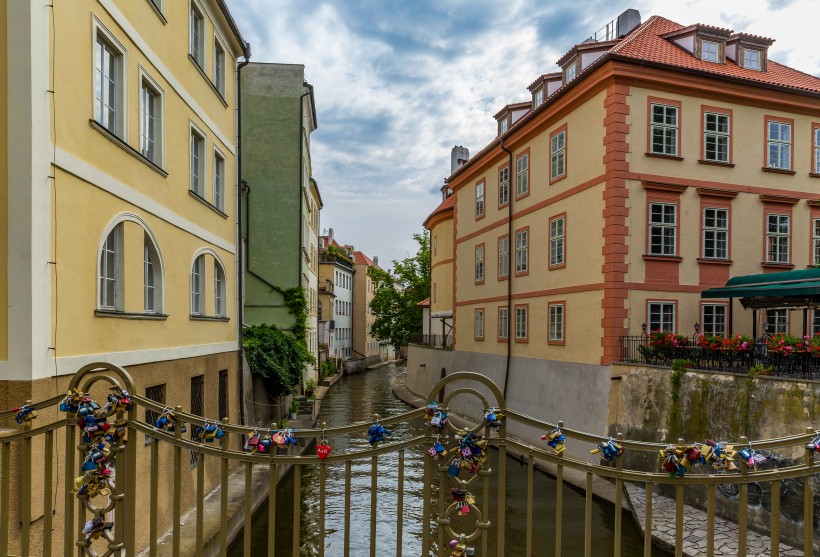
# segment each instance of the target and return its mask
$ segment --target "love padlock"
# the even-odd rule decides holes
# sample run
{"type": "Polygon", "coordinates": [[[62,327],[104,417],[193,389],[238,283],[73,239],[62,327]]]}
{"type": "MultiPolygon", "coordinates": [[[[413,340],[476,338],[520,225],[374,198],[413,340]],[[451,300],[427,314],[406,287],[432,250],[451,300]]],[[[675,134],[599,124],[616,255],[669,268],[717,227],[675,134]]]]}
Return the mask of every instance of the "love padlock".
{"type": "Polygon", "coordinates": [[[325,460],[331,451],[331,447],[325,440],[321,440],[316,446],[316,451],[318,456],[320,460],[325,460]]]}
{"type": "Polygon", "coordinates": [[[556,428],[550,432],[546,434],[541,436],[541,439],[547,441],[547,445],[554,448],[556,454],[561,454],[565,449],[565,443],[566,437],[559,428],[556,428]]]}
{"type": "Polygon", "coordinates": [[[816,437],[810,441],[806,446],[805,449],[813,452],[820,453],[820,437],[816,437]]]}
{"type": "Polygon", "coordinates": [[[451,549],[450,557],[463,557],[466,553],[467,546],[465,542],[453,539],[449,544],[451,549]]]}
{"type": "Polygon", "coordinates": [[[84,472],[94,471],[97,470],[98,466],[89,455],[84,461],[80,469],[84,472]]]}
{"type": "Polygon", "coordinates": [[[32,420],[38,416],[37,412],[31,404],[27,403],[20,407],[11,409],[15,414],[15,419],[16,423],[20,425],[29,424],[32,420]]]}
{"type": "Polygon", "coordinates": [[[101,515],[90,520],[84,525],[83,532],[86,538],[86,542],[100,538],[102,534],[106,531],[113,529],[114,523],[112,522],[105,522],[101,515]]]}
{"type": "Polygon", "coordinates": [[[458,477],[461,469],[461,458],[455,458],[450,464],[447,471],[449,475],[454,477],[458,477]]]}

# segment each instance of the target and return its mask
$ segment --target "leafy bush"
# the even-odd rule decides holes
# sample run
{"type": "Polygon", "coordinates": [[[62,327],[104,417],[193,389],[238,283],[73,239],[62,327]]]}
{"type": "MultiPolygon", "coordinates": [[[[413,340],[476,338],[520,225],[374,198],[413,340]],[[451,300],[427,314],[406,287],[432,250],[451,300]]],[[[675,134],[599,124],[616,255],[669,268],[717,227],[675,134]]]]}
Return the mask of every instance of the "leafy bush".
{"type": "Polygon", "coordinates": [[[278,396],[292,393],[301,380],[304,371],[307,365],[315,362],[314,358],[310,353],[304,343],[299,341],[294,336],[271,325],[263,324],[250,327],[244,330],[243,344],[251,372],[262,377],[267,391],[270,396],[278,396]]]}

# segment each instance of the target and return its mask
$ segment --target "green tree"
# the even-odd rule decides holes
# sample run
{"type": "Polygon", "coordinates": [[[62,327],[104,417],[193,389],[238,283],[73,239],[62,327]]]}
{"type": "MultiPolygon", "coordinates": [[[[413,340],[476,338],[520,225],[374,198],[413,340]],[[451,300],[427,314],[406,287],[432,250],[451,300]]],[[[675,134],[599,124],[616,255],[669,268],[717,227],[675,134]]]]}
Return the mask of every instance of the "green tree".
{"type": "Polygon", "coordinates": [[[421,332],[423,328],[423,312],[417,304],[430,296],[430,247],[429,232],[412,235],[419,247],[416,254],[401,261],[393,261],[393,270],[389,272],[374,266],[368,268],[368,274],[373,281],[375,293],[370,305],[375,320],[371,328],[371,335],[380,340],[388,340],[398,347],[409,344],[411,334],[421,332]]]}
{"type": "Polygon", "coordinates": [[[305,343],[288,332],[283,331],[272,325],[263,324],[249,327],[244,330],[243,337],[243,344],[247,360],[252,373],[260,375],[263,379],[265,387],[269,395],[274,396],[288,394],[294,392],[296,385],[300,384],[304,370],[309,363],[314,363],[315,359],[309,352],[305,343]]]}

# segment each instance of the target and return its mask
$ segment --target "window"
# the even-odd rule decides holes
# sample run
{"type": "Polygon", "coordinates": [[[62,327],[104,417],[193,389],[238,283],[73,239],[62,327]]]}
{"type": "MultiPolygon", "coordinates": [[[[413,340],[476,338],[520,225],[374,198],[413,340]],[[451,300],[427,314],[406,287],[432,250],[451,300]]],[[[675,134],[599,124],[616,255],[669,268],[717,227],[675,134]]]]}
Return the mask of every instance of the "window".
{"type": "Polygon", "coordinates": [[[534,107],[536,108],[540,106],[543,102],[543,89],[541,89],[536,92],[534,100],[534,107]]]}
{"type": "Polygon", "coordinates": [[[509,322],[508,307],[498,307],[498,340],[508,340],[509,322]]]}
{"type": "Polygon", "coordinates": [[[767,217],[767,262],[772,263],[789,263],[790,219],[788,215],[769,214],[767,217]]]}
{"type": "Polygon", "coordinates": [[[705,61],[712,62],[720,62],[719,53],[719,45],[716,41],[702,40],[701,44],[702,54],[701,58],[705,61]]]}
{"type": "Polygon", "coordinates": [[[661,302],[651,302],[648,304],[649,324],[649,332],[661,331],[666,332],[675,332],[675,309],[676,311],[675,303],[661,302]]]}
{"type": "Polygon", "coordinates": [[[676,214],[677,206],[669,203],[650,203],[649,228],[649,251],[650,255],[670,256],[676,256],[676,235],[677,231],[676,218],[676,214]]]}
{"type": "Polygon", "coordinates": [[[761,64],[761,51],[753,49],[745,48],[743,58],[743,67],[749,69],[757,70],[759,71],[762,69],[761,64]]]}
{"type": "Polygon", "coordinates": [[[528,340],[528,308],[525,304],[521,306],[515,306],[515,338],[516,342],[524,342],[528,340]]]}
{"type": "Polygon", "coordinates": [[[563,344],[564,340],[564,303],[556,303],[554,304],[549,304],[549,343],[563,344]]]}
{"type": "Polygon", "coordinates": [[[480,309],[476,309],[474,316],[474,333],[475,339],[479,340],[484,340],[484,308],[480,309]]]}
{"type": "Polygon", "coordinates": [[[553,218],[549,222],[549,232],[550,236],[549,255],[550,267],[559,267],[565,265],[565,216],[553,218]]]}
{"type": "Polygon", "coordinates": [[[226,284],[224,271],[219,264],[214,264],[214,314],[219,317],[224,317],[226,313],[225,308],[225,288],[226,284]]]}
{"type": "Polygon", "coordinates": [[[122,263],[121,258],[122,224],[118,224],[109,233],[102,247],[100,258],[99,285],[99,308],[115,310],[121,309],[122,303],[120,289],[122,285],[120,280],[122,263]]]}
{"type": "Polygon", "coordinates": [[[820,126],[816,126],[813,131],[813,147],[814,155],[813,159],[814,163],[813,166],[815,174],[820,174],[820,126]]]}
{"type": "MultiPolygon", "coordinates": [[[[190,388],[191,414],[202,416],[204,415],[204,386],[205,380],[204,375],[198,375],[191,378],[190,388]]],[[[200,458],[204,454],[191,451],[191,466],[193,467],[197,465],[200,458]]],[[[190,427],[191,440],[196,441],[196,427],[190,427]]]]}
{"type": "Polygon", "coordinates": [[[499,207],[506,205],[509,201],[509,173],[510,171],[509,167],[505,167],[499,170],[499,192],[498,203],[499,207]]]}
{"type": "Polygon", "coordinates": [[[703,258],[708,259],[728,259],[728,209],[710,208],[703,208],[703,258]]]}
{"type": "MultiPolygon", "coordinates": [[[[145,391],[145,397],[150,400],[163,405],[166,403],[166,385],[164,384],[147,387],[145,391]]],[[[157,420],[160,416],[157,412],[146,408],[145,411],[145,421],[150,427],[154,427],[157,420]]],[[[146,433],[145,438],[145,444],[148,445],[152,443],[152,436],[146,433]]]]}
{"type": "Polygon", "coordinates": [[[729,163],[730,121],[730,116],[727,114],[704,112],[704,149],[703,158],[707,161],[729,163]]]}
{"type": "Polygon", "coordinates": [[[203,186],[204,174],[204,150],[205,138],[199,133],[192,129],[190,139],[190,189],[200,197],[204,197],[204,190],[203,186]]]}
{"type": "Polygon", "coordinates": [[[505,117],[501,122],[501,134],[505,134],[508,129],[508,118],[505,117]]]}
{"type": "Polygon", "coordinates": [[[204,311],[202,294],[204,293],[204,266],[205,260],[204,255],[200,255],[195,259],[191,275],[191,315],[203,315],[204,311]]]}
{"type": "Polygon", "coordinates": [[[812,313],[811,331],[811,335],[814,336],[820,333],[820,310],[813,310],[812,313]]]}
{"type": "Polygon", "coordinates": [[[576,76],[576,64],[574,61],[570,65],[566,67],[565,74],[565,83],[568,83],[573,80],[576,76]]]}
{"type": "Polygon", "coordinates": [[[221,211],[225,212],[225,189],[224,185],[225,177],[225,159],[221,154],[215,151],[214,153],[213,200],[213,205],[221,211]]]}
{"type": "Polygon", "coordinates": [[[481,244],[475,247],[475,283],[484,283],[484,244],[481,244]]]}
{"type": "Polygon", "coordinates": [[[656,154],[674,156],[678,156],[678,107],[661,104],[651,104],[651,153],[656,154]]]}
{"type": "Polygon", "coordinates": [[[123,53],[108,38],[98,34],[96,39],[94,56],[95,60],[94,83],[95,96],[94,113],[94,120],[110,132],[118,136],[123,135],[122,127],[124,78],[123,71],[123,53]]]}
{"type": "Polygon", "coordinates": [[[204,17],[192,0],[190,8],[190,55],[200,67],[204,67],[204,17]]]}
{"type": "Polygon", "coordinates": [[[144,79],[141,87],[140,110],[140,151],[143,156],[155,164],[159,164],[158,140],[160,97],[159,92],[144,79]]]}
{"type": "Polygon", "coordinates": [[[516,242],[516,275],[528,273],[528,230],[524,229],[516,232],[515,238],[516,242]]]}
{"type": "Polygon", "coordinates": [[[528,154],[523,154],[516,160],[517,170],[517,184],[516,197],[522,197],[528,193],[528,154]]]}
{"type": "Polygon", "coordinates": [[[726,325],[727,323],[727,305],[723,304],[705,304],[701,306],[702,317],[701,315],[702,328],[701,329],[704,335],[718,335],[725,336],[727,331],[726,325]]]}
{"type": "Polygon", "coordinates": [[[791,128],[791,124],[777,121],[767,121],[767,167],[770,168],[784,170],[791,170],[791,146],[792,139],[791,128]]]}
{"type": "Polygon", "coordinates": [[[434,304],[437,300],[436,298],[437,296],[437,287],[436,283],[433,283],[432,296],[432,301],[434,304]]]}
{"type": "Polygon", "coordinates": [[[157,313],[157,271],[153,251],[153,247],[150,242],[146,239],[144,246],[144,311],[147,313],[157,313]]]}
{"type": "Polygon", "coordinates": [[[551,168],[550,173],[550,178],[551,182],[566,176],[566,129],[563,129],[551,137],[550,142],[551,168]]]}
{"type": "Polygon", "coordinates": [[[505,278],[509,276],[509,236],[505,236],[498,239],[498,278],[505,278]]]}
{"type": "Polygon", "coordinates": [[[770,309],[766,311],[766,323],[768,326],[768,333],[773,334],[788,334],[788,309],[770,309]]]}
{"type": "MultiPolygon", "coordinates": [[[[437,255],[437,235],[433,236],[432,244],[433,256],[437,255]]],[[[368,280],[368,292],[369,290],[369,278],[368,280]]]]}
{"type": "Polygon", "coordinates": [[[484,212],[485,186],[484,182],[481,182],[476,185],[475,194],[475,214],[476,218],[484,217],[484,212]]]}
{"type": "Polygon", "coordinates": [[[812,221],[812,232],[813,254],[813,265],[820,266],[820,218],[814,218],[812,221]]]}
{"type": "Polygon", "coordinates": [[[213,62],[214,66],[213,83],[218,92],[224,97],[225,93],[225,51],[220,44],[218,40],[214,40],[214,57],[213,62]]]}

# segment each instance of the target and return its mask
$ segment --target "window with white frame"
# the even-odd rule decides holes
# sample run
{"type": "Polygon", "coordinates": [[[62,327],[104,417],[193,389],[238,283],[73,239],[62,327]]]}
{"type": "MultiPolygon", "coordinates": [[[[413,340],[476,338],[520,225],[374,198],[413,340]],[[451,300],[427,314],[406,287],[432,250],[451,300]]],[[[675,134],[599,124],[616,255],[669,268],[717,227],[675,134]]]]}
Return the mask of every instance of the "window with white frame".
{"type": "Polygon", "coordinates": [[[549,342],[564,342],[564,304],[549,304],[549,342]]]}
{"type": "Polygon", "coordinates": [[[792,139],[791,124],[782,122],[773,121],[769,121],[767,127],[767,166],[774,169],[787,170],[791,170],[791,145],[792,139]]]}
{"type": "Polygon", "coordinates": [[[204,198],[204,176],[205,142],[204,136],[192,128],[190,134],[190,190],[199,196],[204,198]]]}
{"type": "Polygon", "coordinates": [[[725,336],[727,333],[727,305],[723,304],[705,304],[701,306],[701,330],[704,335],[718,335],[725,336]]]}
{"type": "Polygon", "coordinates": [[[204,17],[197,6],[195,2],[191,1],[190,8],[190,47],[189,52],[191,56],[201,68],[204,66],[204,17]]]}
{"type": "Polygon", "coordinates": [[[525,195],[528,191],[528,154],[525,154],[517,159],[517,189],[516,193],[517,197],[525,195]]]}
{"type": "Polygon", "coordinates": [[[219,152],[215,151],[214,156],[213,183],[213,203],[215,207],[224,212],[225,210],[225,159],[219,152]]]}
{"type": "Polygon", "coordinates": [[[503,340],[508,338],[509,320],[509,313],[507,307],[498,307],[498,338],[503,340]]]}
{"type": "Polygon", "coordinates": [[[505,117],[501,122],[501,134],[506,133],[506,132],[508,129],[508,118],[505,117]]]}
{"type": "Polygon", "coordinates": [[[104,36],[100,30],[96,37],[94,56],[95,61],[94,76],[94,89],[95,93],[94,114],[95,121],[112,133],[118,136],[123,136],[124,118],[124,75],[123,71],[124,61],[123,51],[109,37],[104,36]]]}
{"type": "Polygon", "coordinates": [[[215,262],[214,269],[214,312],[216,316],[223,317],[226,315],[225,306],[225,290],[226,284],[224,271],[219,263],[215,262]]]}
{"type": "Polygon", "coordinates": [[[761,63],[761,51],[754,49],[745,48],[744,51],[743,63],[743,67],[749,69],[758,70],[758,71],[762,70],[761,63]]]}
{"type": "Polygon", "coordinates": [[[515,340],[527,340],[528,336],[528,308],[525,306],[515,306],[515,340]]]}
{"type": "Polygon", "coordinates": [[[122,263],[122,222],[111,230],[103,244],[100,255],[99,278],[99,308],[113,310],[120,310],[122,305],[121,289],[122,285],[121,277],[122,263]]]}
{"type": "Polygon", "coordinates": [[[159,308],[159,280],[158,258],[152,243],[146,235],[144,246],[144,312],[149,313],[157,313],[159,308]]]}
{"type": "Polygon", "coordinates": [[[701,45],[701,59],[705,61],[712,62],[720,62],[719,53],[719,45],[716,41],[702,40],[701,45]]]}
{"type": "Polygon", "coordinates": [[[814,153],[814,174],[820,174],[820,127],[814,128],[814,147],[813,145],[814,153]]]}
{"type": "Polygon", "coordinates": [[[479,339],[483,339],[484,335],[484,309],[475,309],[475,325],[474,336],[479,339]]]}
{"type": "Polygon", "coordinates": [[[498,277],[508,277],[509,273],[509,235],[498,239],[498,277]]]}
{"type": "Polygon", "coordinates": [[[200,255],[195,259],[191,274],[191,315],[204,315],[204,301],[203,299],[204,289],[205,255],[200,255]]]}
{"type": "Polygon", "coordinates": [[[534,107],[536,108],[540,106],[543,102],[543,98],[544,94],[543,89],[539,89],[536,93],[535,95],[534,102],[534,107]]]}
{"type": "Polygon", "coordinates": [[[816,309],[812,310],[811,333],[812,337],[813,336],[820,334],[820,310],[816,309]]]}
{"type": "Polygon", "coordinates": [[[728,259],[728,209],[722,208],[703,208],[703,258],[708,259],[728,259]]]}
{"type": "Polygon", "coordinates": [[[649,330],[651,332],[661,331],[666,332],[675,332],[675,318],[676,304],[667,302],[648,302],[649,330]]]}
{"type": "Polygon", "coordinates": [[[475,248],[475,282],[484,282],[484,245],[480,245],[475,248]]]}
{"type": "Polygon", "coordinates": [[[480,217],[484,216],[485,192],[485,186],[484,182],[479,182],[481,183],[476,184],[475,195],[475,216],[480,217]]]}
{"type": "Polygon", "coordinates": [[[784,308],[782,309],[772,309],[766,310],[766,323],[768,326],[768,333],[773,334],[788,334],[788,310],[784,308]]]}
{"type": "Polygon", "coordinates": [[[213,83],[218,92],[224,97],[225,93],[225,51],[218,40],[215,39],[214,43],[213,66],[213,83]]]}
{"type": "Polygon", "coordinates": [[[565,217],[558,217],[549,221],[550,239],[549,250],[550,262],[550,266],[559,266],[564,265],[565,259],[564,251],[565,245],[565,217]]]}
{"type": "Polygon", "coordinates": [[[650,203],[649,218],[649,255],[676,256],[677,221],[676,217],[677,207],[675,204],[667,203],[656,203],[650,203]]]}
{"type": "Polygon", "coordinates": [[[522,230],[517,232],[516,233],[515,237],[516,243],[516,273],[520,274],[528,272],[528,230],[522,230]]]}
{"type": "Polygon", "coordinates": [[[705,161],[729,163],[730,131],[730,117],[728,114],[704,112],[704,150],[703,157],[705,161]]]}
{"type": "Polygon", "coordinates": [[[820,218],[814,218],[812,221],[812,232],[813,254],[813,265],[820,266],[820,218]]]}
{"type": "Polygon", "coordinates": [[[499,172],[499,193],[498,202],[499,206],[506,205],[509,201],[509,174],[510,170],[509,167],[503,167],[499,172]]]}
{"type": "Polygon", "coordinates": [[[565,83],[569,83],[571,81],[576,77],[577,71],[575,61],[566,67],[565,74],[565,83]]]}
{"type": "Polygon", "coordinates": [[[677,156],[678,152],[678,107],[674,106],[659,104],[651,104],[651,153],[672,156],[677,156]]]}
{"type": "Polygon", "coordinates": [[[767,217],[767,262],[772,263],[789,263],[790,221],[789,215],[775,214],[769,214],[767,217]]]}
{"type": "Polygon", "coordinates": [[[562,131],[553,136],[550,141],[551,163],[550,179],[554,180],[565,175],[566,169],[565,165],[566,161],[566,131],[562,129],[562,131]]]}
{"type": "Polygon", "coordinates": [[[159,165],[160,161],[160,149],[159,135],[161,130],[160,123],[161,97],[157,89],[144,78],[141,85],[140,108],[140,151],[143,156],[155,164],[159,165]]]}

